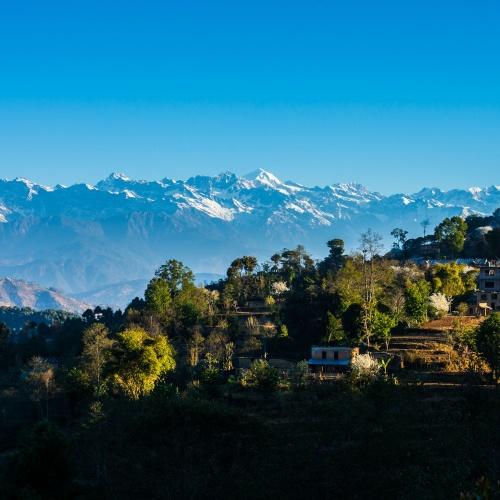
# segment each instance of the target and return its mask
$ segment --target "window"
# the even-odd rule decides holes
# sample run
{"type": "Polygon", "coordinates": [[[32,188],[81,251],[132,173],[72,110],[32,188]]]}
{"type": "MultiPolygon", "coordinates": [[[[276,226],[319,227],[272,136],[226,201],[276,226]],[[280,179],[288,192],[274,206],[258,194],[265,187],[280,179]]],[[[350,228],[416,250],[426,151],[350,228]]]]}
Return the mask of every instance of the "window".
{"type": "Polygon", "coordinates": [[[490,305],[492,310],[494,311],[496,308],[496,303],[494,302],[493,301],[490,305]]]}
{"type": "Polygon", "coordinates": [[[497,300],[498,298],[498,294],[496,293],[492,293],[491,295],[491,299],[493,300],[497,300]]]}
{"type": "Polygon", "coordinates": [[[484,300],[487,299],[487,294],[481,294],[480,298],[484,300]]]}
{"type": "Polygon", "coordinates": [[[334,360],[338,360],[339,358],[339,353],[338,351],[334,351],[334,360]]]}
{"type": "Polygon", "coordinates": [[[327,359],[327,353],[326,351],[322,351],[322,359],[325,359],[323,360],[327,359]]]}
{"type": "Polygon", "coordinates": [[[494,276],[495,274],[495,270],[493,269],[487,269],[486,271],[485,269],[485,274],[489,276],[494,276]]]}
{"type": "Polygon", "coordinates": [[[494,285],[494,281],[485,281],[485,288],[494,288],[495,284],[494,285]]]}

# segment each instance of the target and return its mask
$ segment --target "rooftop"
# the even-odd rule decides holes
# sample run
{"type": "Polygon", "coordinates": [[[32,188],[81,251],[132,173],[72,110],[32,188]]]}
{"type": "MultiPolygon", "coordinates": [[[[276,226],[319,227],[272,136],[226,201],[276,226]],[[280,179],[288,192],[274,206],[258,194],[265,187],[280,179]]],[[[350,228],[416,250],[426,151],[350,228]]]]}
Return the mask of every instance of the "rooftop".
{"type": "Polygon", "coordinates": [[[500,261],[496,260],[487,260],[483,265],[482,263],[481,267],[500,267],[500,261]]]}
{"type": "Polygon", "coordinates": [[[350,359],[337,360],[327,359],[315,359],[311,358],[307,361],[309,365],[324,366],[349,366],[351,361],[350,359]]]}
{"type": "Polygon", "coordinates": [[[312,346],[311,349],[318,349],[328,351],[328,350],[343,351],[351,351],[355,348],[351,347],[339,346],[312,346]]]}

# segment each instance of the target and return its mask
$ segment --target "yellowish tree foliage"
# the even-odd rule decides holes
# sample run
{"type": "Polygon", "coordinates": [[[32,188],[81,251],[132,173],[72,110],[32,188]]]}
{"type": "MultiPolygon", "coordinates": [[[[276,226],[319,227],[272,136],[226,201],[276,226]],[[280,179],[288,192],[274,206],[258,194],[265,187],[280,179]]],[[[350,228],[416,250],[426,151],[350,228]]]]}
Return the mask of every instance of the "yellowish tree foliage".
{"type": "Polygon", "coordinates": [[[124,331],[118,335],[114,352],[114,358],[112,366],[113,379],[117,386],[123,390],[130,398],[137,399],[150,393],[163,375],[175,369],[174,349],[166,337],[159,335],[153,337],[141,328],[135,327],[124,331]]]}

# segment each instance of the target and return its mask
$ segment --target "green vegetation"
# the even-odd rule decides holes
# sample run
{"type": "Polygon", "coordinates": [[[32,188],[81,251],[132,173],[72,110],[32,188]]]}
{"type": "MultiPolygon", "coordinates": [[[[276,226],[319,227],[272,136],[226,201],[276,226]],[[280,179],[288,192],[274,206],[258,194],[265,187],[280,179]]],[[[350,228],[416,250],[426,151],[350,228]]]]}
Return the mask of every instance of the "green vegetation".
{"type": "Polygon", "coordinates": [[[447,256],[453,258],[463,252],[467,229],[467,224],[460,216],[454,216],[456,217],[447,218],[436,227],[434,234],[435,241],[439,244],[444,256],[447,256]]]}
{"type": "Polygon", "coordinates": [[[429,307],[429,296],[431,288],[430,284],[426,281],[422,279],[415,282],[408,282],[405,288],[405,311],[410,325],[418,325],[427,320],[427,314],[429,307]]]}
{"type": "Polygon", "coordinates": [[[175,368],[174,352],[166,336],[151,336],[144,329],[135,327],[128,329],[118,334],[115,346],[112,353],[112,360],[110,364],[110,371],[114,383],[130,398],[137,399],[152,392],[158,380],[168,372],[175,368]]]}
{"type": "Polygon", "coordinates": [[[78,317],[74,314],[61,311],[48,310],[44,311],[36,311],[28,308],[8,307],[0,307],[0,323],[6,324],[10,330],[20,330],[24,327],[26,323],[31,322],[38,324],[43,323],[47,325],[59,324],[63,323],[66,319],[78,317]]]}
{"type": "Polygon", "coordinates": [[[500,207],[490,216],[471,215],[463,219],[457,216],[445,219],[436,227],[433,234],[428,235],[426,232],[429,225],[428,219],[421,222],[424,230],[424,236],[407,240],[405,232],[401,229],[397,228],[391,233],[396,239],[393,249],[390,253],[392,258],[407,259],[411,257],[424,257],[434,259],[454,259],[459,257],[468,258],[486,258],[495,259],[500,256],[500,207]]]}
{"type": "Polygon", "coordinates": [[[479,351],[491,366],[493,373],[493,377],[495,381],[497,380],[500,372],[500,313],[496,312],[491,314],[480,326],[477,331],[475,343],[479,351]]]}
{"type": "MultiPolygon", "coordinates": [[[[361,236],[359,250],[346,256],[342,239],[329,240],[327,258],[316,263],[303,247],[282,250],[263,263],[248,255],[232,261],[225,279],[206,287],[195,286],[193,273],[179,261],[170,260],[160,267],[146,288],[145,299],[135,298],[124,311],[96,308],[79,317],[50,314],[51,321],[34,321],[32,315],[15,312],[26,320],[13,330],[0,322],[0,497],[13,499],[120,498],[294,498],[325,497],[362,498],[496,498],[500,471],[496,453],[500,443],[498,390],[500,314],[494,312],[477,327],[467,323],[465,302],[474,289],[476,272],[453,262],[421,267],[409,260],[410,248],[405,230],[392,231],[397,243],[389,255],[381,256],[380,236],[369,230],[361,236]],[[357,346],[362,353],[354,358],[350,371],[328,378],[311,374],[307,362],[312,344],[357,346]],[[414,367],[443,364],[441,375],[461,370],[467,377],[461,383],[426,384],[407,375],[414,367]],[[441,334],[434,350],[427,350],[428,331],[420,328],[431,317],[441,317],[453,310],[454,326],[448,336],[441,334]],[[416,331],[420,351],[408,347],[401,372],[391,348],[397,338],[406,348],[414,341],[409,332],[416,331]]],[[[451,218],[435,229],[443,250],[457,254],[468,250],[468,227],[451,218]]]]}

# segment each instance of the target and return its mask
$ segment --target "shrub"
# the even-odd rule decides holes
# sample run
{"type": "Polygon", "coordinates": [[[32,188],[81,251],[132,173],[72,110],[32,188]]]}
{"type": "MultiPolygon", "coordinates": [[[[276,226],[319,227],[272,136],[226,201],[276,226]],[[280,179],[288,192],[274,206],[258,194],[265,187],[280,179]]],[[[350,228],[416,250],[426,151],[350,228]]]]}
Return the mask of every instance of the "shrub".
{"type": "Polygon", "coordinates": [[[254,361],[248,370],[244,374],[241,379],[241,384],[245,387],[252,387],[267,392],[272,392],[276,390],[280,380],[280,376],[278,370],[270,366],[266,360],[260,359],[254,361]]]}
{"type": "Polygon", "coordinates": [[[352,361],[351,370],[351,378],[354,383],[363,385],[367,385],[374,381],[379,377],[380,371],[380,366],[375,358],[374,358],[368,353],[355,356],[352,361]]]}
{"type": "Polygon", "coordinates": [[[201,365],[200,380],[204,385],[213,385],[217,384],[220,380],[220,371],[217,360],[215,358],[211,353],[206,353],[205,357],[201,365]]]}
{"type": "Polygon", "coordinates": [[[488,365],[485,361],[479,354],[466,345],[458,345],[452,350],[450,350],[445,368],[445,371],[452,372],[467,372],[470,374],[484,375],[490,371],[488,365]]]}
{"type": "Polygon", "coordinates": [[[500,313],[494,312],[480,325],[477,331],[476,341],[479,352],[484,356],[491,368],[494,381],[498,380],[500,372],[500,313]]]}
{"type": "Polygon", "coordinates": [[[474,350],[477,350],[476,342],[476,338],[477,332],[475,328],[467,325],[463,320],[463,318],[458,318],[453,322],[453,327],[449,334],[451,342],[456,348],[461,347],[467,347],[474,350]]]}
{"type": "Polygon", "coordinates": [[[298,389],[304,388],[307,384],[309,379],[309,367],[307,361],[304,360],[299,362],[295,365],[291,371],[290,376],[290,381],[293,388],[298,389]]]}
{"type": "Polygon", "coordinates": [[[433,317],[437,318],[441,318],[445,316],[448,312],[450,307],[450,302],[446,296],[442,293],[434,293],[430,295],[429,300],[429,308],[431,313],[433,317]]]}

